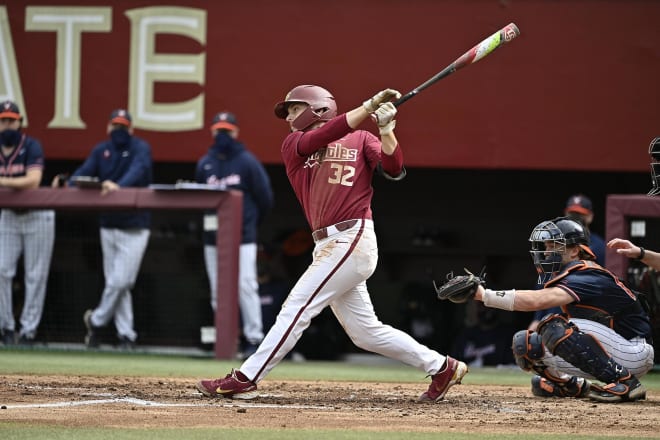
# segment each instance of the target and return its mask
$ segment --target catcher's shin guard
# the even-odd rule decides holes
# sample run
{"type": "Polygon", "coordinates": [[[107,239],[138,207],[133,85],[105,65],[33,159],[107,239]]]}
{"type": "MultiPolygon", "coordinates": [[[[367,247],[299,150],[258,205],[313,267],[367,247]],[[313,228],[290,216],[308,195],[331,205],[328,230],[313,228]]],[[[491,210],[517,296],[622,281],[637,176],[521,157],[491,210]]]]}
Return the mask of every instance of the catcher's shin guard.
{"type": "Polygon", "coordinates": [[[516,364],[525,371],[531,371],[534,367],[535,361],[539,361],[544,356],[544,347],[541,338],[539,334],[530,330],[520,330],[514,334],[512,341],[512,350],[516,364]]]}
{"type": "Polygon", "coordinates": [[[516,363],[522,369],[526,371],[534,371],[538,374],[532,378],[532,392],[535,396],[546,397],[554,396],[559,397],[584,397],[587,393],[590,387],[590,383],[585,379],[580,377],[557,377],[552,374],[542,361],[545,351],[541,336],[537,333],[529,330],[521,330],[514,335],[512,343],[512,349],[516,363]]]}
{"type": "Polygon", "coordinates": [[[577,326],[562,315],[555,314],[547,317],[539,323],[538,330],[544,344],[552,354],[559,356],[576,367],[605,383],[614,383],[631,376],[627,369],[614,360],[606,351],[595,337],[579,330],[577,326]]]}

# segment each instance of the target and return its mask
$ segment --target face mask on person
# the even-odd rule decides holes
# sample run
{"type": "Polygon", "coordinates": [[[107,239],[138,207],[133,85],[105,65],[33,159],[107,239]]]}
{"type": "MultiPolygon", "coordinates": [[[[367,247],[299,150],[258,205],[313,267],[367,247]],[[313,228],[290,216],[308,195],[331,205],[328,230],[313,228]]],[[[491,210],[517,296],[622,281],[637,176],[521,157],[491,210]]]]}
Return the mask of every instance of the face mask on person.
{"type": "Polygon", "coordinates": [[[22,134],[21,134],[20,130],[6,129],[0,133],[0,144],[7,146],[17,146],[20,142],[22,134]]]}
{"type": "Polygon", "coordinates": [[[124,129],[115,129],[110,133],[110,137],[114,145],[122,147],[126,146],[129,142],[131,137],[130,133],[124,129]]]}
{"type": "Polygon", "coordinates": [[[227,130],[219,130],[215,137],[215,142],[214,146],[219,153],[226,154],[229,150],[232,145],[233,145],[234,139],[232,138],[227,130]]]}

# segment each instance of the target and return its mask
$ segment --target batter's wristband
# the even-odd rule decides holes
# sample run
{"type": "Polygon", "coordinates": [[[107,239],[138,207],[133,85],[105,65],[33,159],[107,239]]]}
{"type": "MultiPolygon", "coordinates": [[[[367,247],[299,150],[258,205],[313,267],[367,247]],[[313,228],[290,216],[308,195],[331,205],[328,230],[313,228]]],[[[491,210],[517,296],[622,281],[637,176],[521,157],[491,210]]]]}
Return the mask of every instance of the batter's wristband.
{"type": "Polygon", "coordinates": [[[638,260],[643,260],[645,256],[645,249],[643,247],[639,246],[640,252],[639,256],[635,258],[638,260]]]}
{"type": "Polygon", "coordinates": [[[507,290],[499,290],[497,291],[489,289],[485,289],[483,296],[483,303],[487,306],[501,309],[510,311],[514,310],[515,293],[515,289],[507,290]]]}

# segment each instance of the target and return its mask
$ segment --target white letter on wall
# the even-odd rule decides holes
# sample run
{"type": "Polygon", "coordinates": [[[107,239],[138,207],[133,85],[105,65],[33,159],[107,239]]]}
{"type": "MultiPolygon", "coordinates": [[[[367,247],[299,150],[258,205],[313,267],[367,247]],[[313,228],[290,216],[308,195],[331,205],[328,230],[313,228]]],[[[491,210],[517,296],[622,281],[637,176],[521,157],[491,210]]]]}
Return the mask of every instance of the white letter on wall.
{"type": "Polygon", "coordinates": [[[191,100],[175,103],[154,103],[154,82],[189,82],[204,85],[205,67],[205,54],[169,54],[159,55],[155,53],[155,43],[157,34],[166,33],[186,36],[197,41],[202,45],[206,45],[206,10],[181,7],[149,7],[130,10],[125,13],[131,21],[131,38],[129,108],[133,115],[133,125],[138,128],[166,131],[182,131],[203,128],[203,106],[204,95],[200,94],[191,100]]]}
{"type": "Polygon", "coordinates": [[[56,85],[55,114],[47,127],[86,128],[79,114],[80,103],[81,37],[82,32],[107,32],[111,30],[111,17],[112,9],[108,7],[70,7],[59,6],[55,7],[26,7],[26,30],[33,31],[57,31],[56,85]]]}
{"type": "Polygon", "coordinates": [[[11,33],[9,20],[5,6],[0,6],[0,101],[11,100],[15,102],[19,107],[23,116],[23,125],[27,126],[26,110],[19,77],[11,33]]]}

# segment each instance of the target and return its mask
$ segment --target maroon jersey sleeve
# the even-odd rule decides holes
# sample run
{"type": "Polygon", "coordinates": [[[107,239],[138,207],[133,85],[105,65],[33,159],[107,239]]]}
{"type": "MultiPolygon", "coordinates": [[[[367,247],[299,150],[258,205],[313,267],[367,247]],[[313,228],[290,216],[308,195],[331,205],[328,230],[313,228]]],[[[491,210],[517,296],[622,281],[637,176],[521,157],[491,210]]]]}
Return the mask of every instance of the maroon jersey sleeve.
{"type": "Polygon", "coordinates": [[[403,154],[400,145],[397,145],[397,147],[391,156],[384,153],[381,154],[381,160],[383,171],[392,177],[398,177],[401,173],[403,169],[403,154]]]}

